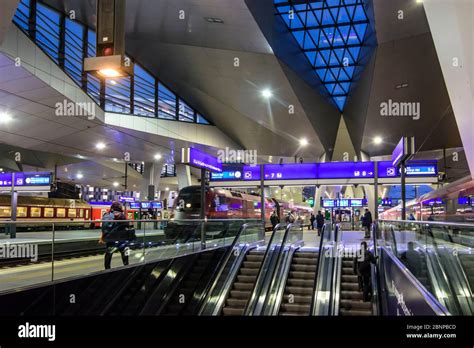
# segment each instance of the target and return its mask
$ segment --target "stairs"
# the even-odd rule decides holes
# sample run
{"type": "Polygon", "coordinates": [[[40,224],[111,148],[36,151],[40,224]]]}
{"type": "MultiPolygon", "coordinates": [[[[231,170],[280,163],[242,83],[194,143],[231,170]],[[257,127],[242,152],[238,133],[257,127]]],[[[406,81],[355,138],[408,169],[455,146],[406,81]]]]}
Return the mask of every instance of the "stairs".
{"type": "Polygon", "coordinates": [[[319,256],[319,252],[297,251],[294,254],[286,284],[285,291],[279,311],[279,315],[290,316],[306,316],[310,315],[311,302],[314,289],[314,284],[316,276],[317,266],[319,256]]]}
{"type": "Polygon", "coordinates": [[[349,258],[343,258],[342,263],[340,296],[339,315],[344,316],[372,316],[372,302],[363,302],[363,293],[359,290],[358,277],[353,271],[353,259],[349,258]]]}
{"type": "Polygon", "coordinates": [[[263,261],[265,250],[251,250],[246,256],[245,260],[243,262],[238,275],[234,282],[222,311],[222,315],[227,316],[243,316],[256,281],[259,269],[263,261]]]}
{"type": "Polygon", "coordinates": [[[474,254],[459,254],[459,259],[461,263],[468,280],[471,290],[471,292],[474,291],[474,254]]]}

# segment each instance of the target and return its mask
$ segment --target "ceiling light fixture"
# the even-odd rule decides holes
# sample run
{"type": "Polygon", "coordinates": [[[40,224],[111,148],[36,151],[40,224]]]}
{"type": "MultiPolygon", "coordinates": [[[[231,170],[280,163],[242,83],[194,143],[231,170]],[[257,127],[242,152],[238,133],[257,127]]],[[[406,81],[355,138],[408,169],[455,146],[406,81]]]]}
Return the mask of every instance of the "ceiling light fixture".
{"type": "Polygon", "coordinates": [[[104,77],[109,78],[114,78],[119,77],[123,75],[122,73],[115,69],[103,69],[98,71],[98,74],[104,77]]]}
{"type": "Polygon", "coordinates": [[[155,154],[154,159],[156,160],[158,160],[162,159],[162,155],[158,153],[159,154],[155,154]]]}
{"type": "Polygon", "coordinates": [[[309,143],[307,139],[306,138],[302,138],[301,140],[300,138],[299,144],[300,142],[300,146],[304,147],[308,145],[309,143]]]}
{"type": "Polygon", "coordinates": [[[213,17],[206,17],[204,18],[207,22],[211,23],[224,24],[224,22],[221,18],[213,17]]]}
{"type": "Polygon", "coordinates": [[[376,145],[379,145],[383,143],[383,138],[379,136],[377,136],[373,139],[373,143],[376,145]]]}
{"type": "Polygon", "coordinates": [[[82,179],[84,177],[82,173],[79,173],[76,175],[77,179],[82,179]]]}
{"type": "Polygon", "coordinates": [[[119,183],[118,182],[114,182],[113,185],[114,187],[118,187],[119,185],[119,183]]]}
{"type": "Polygon", "coordinates": [[[106,145],[102,142],[100,142],[96,144],[96,149],[101,150],[105,149],[106,147],[106,145]]]}
{"type": "Polygon", "coordinates": [[[0,123],[5,124],[6,124],[12,121],[13,118],[8,114],[5,112],[1,113],[0,114],[0,123]]]}
{"type": "Polygon", "coordinates": [[[264,89],[261,93],[262,96],[266,99],[270,99],[273,95],[272,91],[269,89],[264,89]]]}

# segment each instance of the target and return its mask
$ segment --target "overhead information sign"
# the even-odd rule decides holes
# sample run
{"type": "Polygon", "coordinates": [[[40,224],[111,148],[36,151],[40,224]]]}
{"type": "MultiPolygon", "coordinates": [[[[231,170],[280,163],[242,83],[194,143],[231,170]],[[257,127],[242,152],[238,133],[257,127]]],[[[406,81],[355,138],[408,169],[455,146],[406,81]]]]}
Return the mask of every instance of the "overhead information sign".
{"type": "Polygon", "coordinates": [[[182,148],[182,163],[190,165],[194,167],[208,170],[212,172],[222,172],[222,163],[215,157],[194,148],[182,148]]]}
{"type": "Polygon", "coordinates": [[[401,139],[395,148],[392,154],[392,165],[395,166],[399,166],[400,164],[408,159],[414,155],[415,151],[415,144],[414,137],[402,137],[401,139]]]}
{"type": "MultiPolygon", "coordinates": [[[[375,175],[375,162],[329,162],[327,163],[297,164],[270,164],[264,165],[264,178],[268,181],[314,180],[341,179],[374,179],[375,175]]],[[[221,173],[211,173],[211,181],[256,181],[260,180],[260,166],[234,165],[224,165],[221,173]]],[[[422,160],[424,161],[407,161],[406,172],[407,177],[437,177],[438,173],[437,165],[437,161],[422,160]]],[[[393,166],[391,161],[377,162],[378,168],[378,178],[396,178],[400,177],[400,168],[393,166]]]]}
{"type": "Polygon", "coordinates": [[[10,191],[14,186],[14,190],[21,191],[36,191],[40,190],[49,191],[52,183],[52,174],[49,172],[17,172],[15,173],[6,173],[0,174],[0,189],[3,191],[10,191]]]}
{"type": "MultiPolygon", "coordinates": [[[[407,177],[434,177],[438,176],[437,160],[421,160],[419,161],[408,161],[406,167],[406,173],[407,177]]],[[[378,162],[378,178],[393,178],[401,176],[401,169],[395,166],[389,161],[378,162]]]]}
{"type": "Polygon", "coordinates": [[[353,199],[322,199],[322,206],[325,208],[341,208],[360,207],[367,206],[367,200],[365,199],[360,199],[357,198],[353,199]]]}

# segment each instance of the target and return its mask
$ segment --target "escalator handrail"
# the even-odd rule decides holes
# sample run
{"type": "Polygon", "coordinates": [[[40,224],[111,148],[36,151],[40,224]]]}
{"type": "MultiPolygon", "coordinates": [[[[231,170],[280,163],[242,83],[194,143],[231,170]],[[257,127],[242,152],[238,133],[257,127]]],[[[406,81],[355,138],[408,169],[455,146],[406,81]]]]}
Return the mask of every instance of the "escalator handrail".
{"type": "Polygon", "coordinates": [[[278,252],[277,259],[281,252],[285,243],[288,233],[295,224],[291,223],[287,225],[283,224],[279,224],[274,228],[273,232],[266,249],[260,266],[257,275],[256,280],[252,289],[250,298],[244,313],[244,315],[252,315],[255,310],[261,290],[261,286],[263,286],[263,282],[267,276],[267,273],[263,273],[263,268],[269,256],[271,247],[274,239],[280,227],[286,226],[285,229],[284,235],[280,244],[279,243],[280,249],[278,252]]]}
{"type": "Polygon", "coordinates": [[[380,260],[377,240],[378,236],[379,226],[376,220],[372,225],[373,244],[375,261],[375,265],[373,265],[373,275],[372,282],[374,291],[373,297],[376,303],[376,309],[377,315],[383,315],[383,311],[382,296],[381,297],[382,289],[381,284],[382,282],[381,277],[380,264],[380,260]]]}
{"type": "Polygon", "coordinates": [[[338,283],[340,283],[340,275],[341,269],[340,264],[341,266],[340,260],[341,258],[337,256],[338,251],[337,249],[339,245],[340,237],[343,233],[340,233],[340,225],[336,223],[335,232],[335,243],[333,247],[336,248],[335,253],[336,254],[333,258],[333,269],[331,275],[331,290],[330,313],[335,316],[339,314],[339,304],[340,296],[338,283]]]}
{"type": "MultiPolygon", "coordinates": [[[[262,225],[264,229],[263,223],[248,223],[241,226],[233,241],[229,247],[229,249],[223,258],[220,266],[218,271],[217,271],[213,281],[210,286],[205,292],[205,296],[202,298],[208,298],[208,296],[212,294],[217,286],[222,275],[234,251],[234,249],[240,239],[241,235],[250,227],[257,227],[262,225]]],[[[205,305],[202,305],[199,314],[201,314],[204,309],[205,305]]]]}
{"type": "Polygon", "coordinates": [[[471,223],[456,223],[452,222],[436,221],[432,221],[410,220],[380,220],[381,222],[388,223],[395,223],[400,224],[398,223],[409,224],[417,224],[430,225],[443,226],[450,227],[448,226],[473,228],[473,224],[471,223]]]}
{"type": "Polygon", "coordinates": [[[321,233],[321,238],[319,246],[319,254],[318,261],[316,269],[315,277],[313,285],[312,298],[311,300],[310,315],[315,315],[314,310],[315,312],[316,305],[317,295],[316,297],[317,289],[318,273],[319,273],[323,250],[324,235],[328,233],[331,233],[331,230],[327,230],[326,228],[327,224],[324,224],[321,233]]]}

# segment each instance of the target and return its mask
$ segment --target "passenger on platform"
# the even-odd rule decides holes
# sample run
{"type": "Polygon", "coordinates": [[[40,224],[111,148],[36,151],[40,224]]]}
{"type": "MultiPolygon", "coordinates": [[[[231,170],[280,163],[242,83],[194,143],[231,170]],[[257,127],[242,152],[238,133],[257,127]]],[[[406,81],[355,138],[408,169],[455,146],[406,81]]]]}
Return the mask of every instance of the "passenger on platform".
{"type": "Polygon", "coordinates": [[[270,218],[270,221],[272,225],[273,229],[275,229],[275,228],[280,222],[280,220],[275,210],[274,210],[270,218]]]}
{"type": "Polygon", "coordinates": [[[318,211],[318,213],[316,217],[316,222],[317,226],[318,236],[321,236],[322,230],[322,229],[324,225],[325,220],[323,215],[322,215],[321,211],[318,211]]]}
{"type": "Polygon", "coordinates": [[[314,214],[315,213],[311,213],[310,221],[311,225],[310,223],[310,229],[313,230],[314,230],[314,224],[316,220],[316,218],[314,214]]]}
{"type": "Polygon", "coordinates": [[[365,233],[365,237],[363,238],[370,238],[370,229],[372,222],[373,222],[371,213],[368,208],[365,208],[365,212],[361,219],[362,221],[362,226],[364,227],[365,233]]]}
{"type": "Polygon", "coordinates": [[[110,209],[110,212],[105,220],[112,220],[111,222],[103,223],[102,228],[102,235],[99,243],[106,243],[106,249],[104,263],[106,269],[110,269],[113,254],[117,251],[120,252],[124,266],[128,265],[129,262],[128,253],[128,223],[123,212],[123,208],[119,202],[113,202],[110,209]]]}
{"type": "Polygon", "coordinates": [[[435,214],[431,213],[428,218],[428,221],[436,221],[434,219],[434,215],[435,214]]]}
{"type": "Polygon", "coordinates": [[[371,272],[371,264],[375,264],[376,259],[372,253],[368,249],[367,244],[364,240],[361,244],[361,249],[359,255],[354,258],[353,264],[353,268],[354,274],[358,275],[359,291],[363,291],[363,301],[367,302],[371,300],[372,293],[371,272]]]}
{"type": "Polygon", "coordinates": [[[416,219],[413,213],[411,213],[408,219],[408,220],[412,221],[416,221],[416,219]]]}
{"type": "Polygon", "coordinates": [[[294,223],[295,221],[295,217],[291,211],[290,211],[286,217],[286,223],[294,223]]]}

